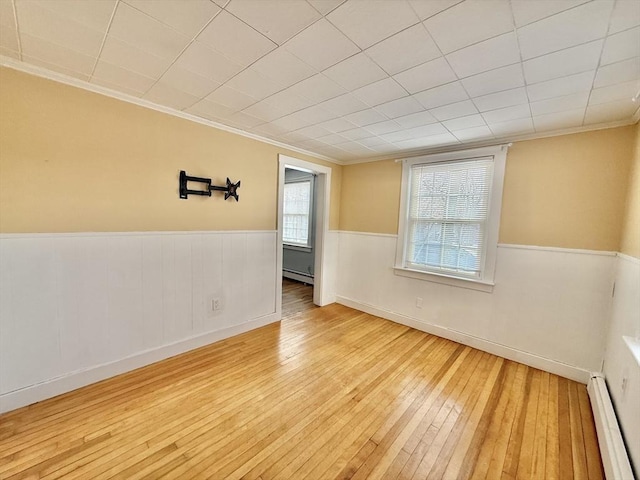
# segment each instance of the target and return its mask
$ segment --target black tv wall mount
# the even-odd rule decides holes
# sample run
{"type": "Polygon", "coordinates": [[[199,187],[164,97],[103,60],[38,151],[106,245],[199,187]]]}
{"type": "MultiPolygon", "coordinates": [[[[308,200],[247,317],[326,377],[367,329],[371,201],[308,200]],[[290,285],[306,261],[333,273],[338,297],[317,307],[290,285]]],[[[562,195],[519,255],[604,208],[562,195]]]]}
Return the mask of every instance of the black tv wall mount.
{"type": "Polygon", "coordinates": [[[181,199],[187,199],[189,195],[211,196],[211,191],[220,191],[225,192],[225,200],[231,197],[235,198],[236,201],[239,201],[239,195],[237,194],[237,190],[242,182],[232,183],[227,176],[226,182],[226,186],[214,186],[211,179],[199,177],[189,176],[182,170],[179,177],[179,194],[181,199]],[[196,182],[205,184],[204,190],[193,190],[189,189],[187,183],[190,182],[196,182]]]}

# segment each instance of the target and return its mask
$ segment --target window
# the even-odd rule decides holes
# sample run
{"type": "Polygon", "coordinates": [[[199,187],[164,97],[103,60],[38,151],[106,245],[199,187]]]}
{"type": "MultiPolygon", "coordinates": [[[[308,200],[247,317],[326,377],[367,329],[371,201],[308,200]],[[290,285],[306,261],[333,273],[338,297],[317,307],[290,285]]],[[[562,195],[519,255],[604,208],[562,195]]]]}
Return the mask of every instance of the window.
{"type": "Polygon", "coordinates": [[[310,246],[309,238],[312,189],[312,182],[308,180],[291,183],[285,183],[284,188],[283,225],[283,243],[303,246],[310,246]]]}
{"type": "Polygon", "coordinates": [[[453,278],[452,285],[461,280],[492,285],[497,244],[506,147],[491,147],[479,149],[420,157],[404,161],[401,208],[396,264],[396,273],[427,279],[435,277],[441,282],[443,278],[453,278]]]}

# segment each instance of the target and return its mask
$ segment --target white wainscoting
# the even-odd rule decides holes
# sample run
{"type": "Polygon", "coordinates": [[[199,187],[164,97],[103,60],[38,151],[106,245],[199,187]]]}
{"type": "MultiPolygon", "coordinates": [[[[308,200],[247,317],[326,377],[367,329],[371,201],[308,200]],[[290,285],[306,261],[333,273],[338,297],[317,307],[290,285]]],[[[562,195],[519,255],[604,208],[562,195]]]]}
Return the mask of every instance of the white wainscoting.
{"type": "Polygon", "coordinates": [[[640,474],[640,359],[635,357],[623,337],[640,338],[640,259],[618,254],[615,277],[616,287],[614,296],[603,370],[607,386],[615,408],[619,424],[626,443],[628,454],[636,470],[636,474],[640,474]]]}
{"type": "Polygon", "coordinates": [[[615,253],[503,245],[498,247],[494,292],[489,293],[396,275],[393,270],[396,242],[396,235],[365,234],[353,232],[339,232],[339,257],[338,302],[517,361],[586,383],[591,372],[600,371],[610,310],[615,260],[615,253]],[[424,299],[422,308],[416,308],[416,297],[424,299]]]}
{"type": "Polygon", "coordinates": [[[248,231],[244,232],[162,232],[158,233],[10,234],[0,236],[0,411],[7,411],[268,323],[279,320],[275,309],[276,281],[276,231],[248,231]],[[214,312],[211,306],[214,297],[220,300],[221,308],[214,312]]]}

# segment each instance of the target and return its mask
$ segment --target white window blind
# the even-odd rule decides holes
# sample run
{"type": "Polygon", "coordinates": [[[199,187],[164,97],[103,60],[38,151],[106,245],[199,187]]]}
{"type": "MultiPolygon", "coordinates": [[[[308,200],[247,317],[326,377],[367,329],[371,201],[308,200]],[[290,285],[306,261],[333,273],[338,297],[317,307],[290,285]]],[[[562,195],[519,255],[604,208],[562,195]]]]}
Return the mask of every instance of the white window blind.
{"type": "Polygon", "coordinates": [[[284,185],[283,226],[283,243],[309,246],[309,225],[311,202],[311,181],[301,181],[303,182],[288,183],[284,185]]]}
{"type": "Polygon", "coordinates": [[[428,271],[450,275],[480,279],[485,255],[493,170],[493,156],[471,160],[412,165],[410,173],[406,244],[405,249],[405,268],[428,271]]]}

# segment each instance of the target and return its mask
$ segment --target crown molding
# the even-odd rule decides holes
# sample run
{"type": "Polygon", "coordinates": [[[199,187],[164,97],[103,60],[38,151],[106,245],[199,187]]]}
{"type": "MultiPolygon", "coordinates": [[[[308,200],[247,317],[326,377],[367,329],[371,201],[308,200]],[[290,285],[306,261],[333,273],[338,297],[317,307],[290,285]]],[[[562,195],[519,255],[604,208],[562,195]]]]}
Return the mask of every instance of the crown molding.
{"type": "Polygon", "coordinates": [[[168,107],[156,104],[147,100],[120,92],[53,71],[8,57],[0,55],[0,65],[15,70],[78,88],[146,108],[221,130],[302,154],[338,165],[344,165],[345,162],[310,151],[226,125],[168,107]]]}

